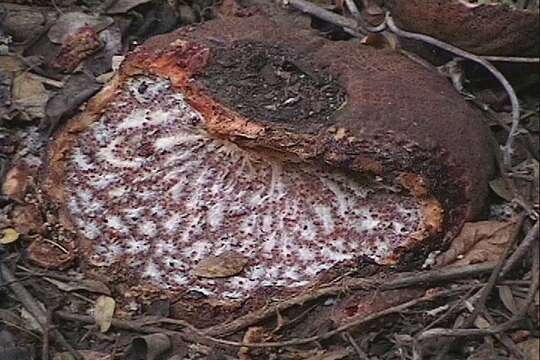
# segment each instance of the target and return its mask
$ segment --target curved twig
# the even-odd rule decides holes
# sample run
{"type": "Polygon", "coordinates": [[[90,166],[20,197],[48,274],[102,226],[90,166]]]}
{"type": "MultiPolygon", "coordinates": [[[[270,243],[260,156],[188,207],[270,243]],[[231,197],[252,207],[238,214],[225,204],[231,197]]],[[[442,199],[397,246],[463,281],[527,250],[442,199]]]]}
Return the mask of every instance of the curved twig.
{"type": "Polygon", "coordinates": [[[508,95],[512,108],[512,124],[510,129],[508,138],[504,147],[504,156],[503,161],[507,171],[511,169],[512,151],[514,143],[518,130],[520,118],[520,111],[518,98],[512,86],[503,74],[499,70],[483,57],[478,56],[452,45],[427,35],[409,32],[398,28],[389,12],[387,12],[385,17],[387,26],[392,32],[401,37],[421,41],[440,48],[466,59],[477,63],[484,67],[499,81],[508,95]]]}
{"type": "Polygon", "coordinates": [[[358,37],[357,28],[357,22],[351,18],[347,18],[335,13],[326,10],[310,2],[303,0],[283,0],[283,5],[287,6],[291,6],[300,11],[314,16],[330,23],[341,27],[348,31],[352,35],[358,37]]]}
{"type": "MultiPolygon", "coordinates": [[[[432,37],[422,34],[410,32],[400,29],[395,23],[389,12],[386,13],[385,20],[381,25],[371,29],[362,25],[358,20],[356,26],[353,24],[354,20],[335,14],[305,0],[283,0],[283,4],[292,6],[296,9],[322,19],[331,23],[345,28],[351,30],[355,29],[359,32],[378,32],[384,30],[386,26],[390,31],[399,36],[424,42],[443,49],[468,60],[478,63],[489,71],[501,84],[508,95],[512,106],[512,123],[507,140],[504,146],[504,157],[503,162],[507,171],[511,170],[512,162],[512,153],[516,136],[518,132],[520,117],[520,111],[518,98],[512,86],[502,73],[488,61],[490,59],[494,61],[533,62],[537,62],[538,58],[522,58],[479,56],[432,37]]],[[[354,6],[352,12],[359,13],[354,6]]],[[[362,16],[354,16],[359,20],[362,16]]]]}

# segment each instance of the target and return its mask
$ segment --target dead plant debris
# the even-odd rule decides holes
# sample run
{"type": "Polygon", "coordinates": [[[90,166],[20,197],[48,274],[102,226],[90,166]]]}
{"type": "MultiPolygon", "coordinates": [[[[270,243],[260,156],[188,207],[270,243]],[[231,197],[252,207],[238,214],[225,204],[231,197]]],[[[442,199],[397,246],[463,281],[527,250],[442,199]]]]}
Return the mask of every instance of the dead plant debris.
{"type": "MultiPolygon", "coordinates": [[[[426,25],[417,10],[431,11],[438,1],[412,1],[423,6],[412,12],[396,6],[396,0],[284,0],[278,5],[256,0],[186,0],[50,1],[14,0],[0,3],[0,265],[0,359],[89,360],[138,359],[164,360],[197,359],[469,359],[538,359],[540,325],[538,211],[540,113],[538,60],[532,37],[519,43],[520,32],[537,35],[537,25],[509,24],[504,28],[516,30],[483,39],[483,29],[474,22],[449,35],[449,25],[428,20],[428,31],[416,31],[426,25]],[[446,248],[430,255],[422,270],[418,267],[383,269],[364,265],[346,275],[287,299],[269,295],[264,306],[205,328],[197,328],[188,321],[167,317],[176,300],[145,288],[146,299],[120,295],[133,291],[105,276],[98,277],[84,271],[77,262],[78,250],[69,230],[58,225],[56,209],[39,207],[42,195],[37,184],[49,138],[70,117],[84,109],[86,103],[115,73],[116,65],[128,51],[151,36],[221,16],[271,15],[282,12],[294,13],[286,21],[332,39],[376,47],[384,51],[400,51],[426,67],[456,70],[449,75],[461,94],[485,113],[496,142],[499,172],[491,181],[485,217],[465,224],[458,234],[451,234],[446,248]],[[471,36],[457,39],[462,30],[471,36]],[[472,47],[456,52],[454,47],[472,47]]],[[[266,53],[253,43],[239,43],[236,55],[223,58],[204,79],[211,89],[240,114],[277,122],[285,118],[319,117],[321,122],[347,106],[345,93],[336,80],[300,67],[302,54],[293,65],[283,59],[280,47],[266,53]],[[259,113],[247,115],[239,105],[247,101],[263,105],[259,113]],[[306,112],[313,103],[325,104],[313,113],[306,112]]],[[[199,263],[196,275],[210,279],[235,276],[248,266],[248,260],[236,251],[210,255],[199,263]]],[[[455,0],[471,9],[467,16],[488,7],[504,6],[506,12],[527,12],[526,19],[538,22],[539,1],[497,0],[455,0]]]]}

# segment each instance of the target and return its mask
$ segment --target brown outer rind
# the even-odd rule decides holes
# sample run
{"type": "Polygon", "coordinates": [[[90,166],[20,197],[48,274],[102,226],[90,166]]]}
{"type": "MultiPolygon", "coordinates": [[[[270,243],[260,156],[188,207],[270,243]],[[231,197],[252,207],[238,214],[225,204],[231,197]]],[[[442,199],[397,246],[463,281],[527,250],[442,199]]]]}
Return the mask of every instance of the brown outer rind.
{"type": "MultiPolygon", "coordinates": [[[[464,100],[447,81],[439,75],[390,50],[378,50],[352,42],[331,42],[313,34],[311,30],[288,25],[295,22],[287,16],[274,17],[270,20],[261,15],[240,20],[236,18],[225,18],[201,25],[194,29],[184,29],[170,34],[154,37],[138,48],[123,65],[123,76],[149,70],[173,78],[178,65],[185,68],[186,64],[176,64],[173,55],[178,56],[178,48],[167,55],[168,46],[181,38],[209,46],[225,46],[233,41],[246,40],[265,42],[294,50],[303,57],[306,67],[323,69],[335,75],[348,94],[347,103],[335,116],[331,126],[309,123],[274,124],[262,121],[236,122],[233,129],[232,123],[222,122],[218,113],[214,124],[209,124],[210,131],[224,135],[246,145],[252,144],[294,153],[304,159],[322,159],[326,162],[356,170],[384,168],[383,174],[406,172],[420,174],[428,180],[428,187],[436,193],[442,191],[441,197],[454,203],[443,204],[445,208],[460,207],[462,219],[470,219],[480,214],[487,191],[487,182],[493,171],[493,159],[490,133],[484,123],[482,113],[464,100]]],[[[196,82],[190,82],[188,91],[200,93],[196,82]]],[[[193,60],[195,74],[203,68],[199,60],[193,60]]],[[[192,105],[204,114],[204,101],[192,105]]]]}
{"type": "MultiPolygon", "coordinates": [[[[169,78],[195,109],[202,113],[208,131],[246,146],[269,149],[307,161],[320,161],[351,170],[375,173],[386,180],[408,188],[423,203],[425,216],[423,227],[417,235],[419,245],[434,246],[424,242],[439,232],[444,215],[447,231],[455,233],[465,221],[478,214],[485,196],[492,163],[489,146],[489,135],[483,124],[481,115],[466,103],[445,80],[393,52],[376,50],[351,43],[332,43],[279,22],[283,20],[255,16],[245,19],[226,18],[151,39],[127,57],[118,74],[88,105],[86,111],[65,126],[51,143],[43,186],[52,201],[59,206],[59,217],[66,228],[72,228],[62,188],[66,156],[76,140],[76,135],[102,116],[122,84],[129,78],[138,74],[157,75],[169,78]],[[279,124],[244,118],[208,96],[204,88],[194,77],[212,62],[212,46],[224,46],[235,40],[251,40],[282,46],[302,54],[308,67],[326,70],[336,75],[348,94],[348,104],[336,114],[331,124],[279,124]]],[[[199,304],[191,311],[193,302],[183,302],[185,317],[200,314],[201,306],[208,306],[208,313],[213,317],[229,312],[239,312],[235,304],[199,304]]],[[[81,241],[81,254],[89,250],[90,242],[81,241]]],[[[262,293],[251,300],[254,306],[265,297],[262,293]]]]}
{"type": "Polygon", "coordinates": [[[389,9],[398,26],[405,30],[429,35],[441,40],[478,55],[495,56],[538,56],[540,52],[540,39],[538,35],[540,28],[538,10],[532,10],[512,9],[505,5],[496,4],[474,5],[467,5],[461,0],[447,0],[443,1],[431,0],[388,0],[384,3],[389,9]]]}

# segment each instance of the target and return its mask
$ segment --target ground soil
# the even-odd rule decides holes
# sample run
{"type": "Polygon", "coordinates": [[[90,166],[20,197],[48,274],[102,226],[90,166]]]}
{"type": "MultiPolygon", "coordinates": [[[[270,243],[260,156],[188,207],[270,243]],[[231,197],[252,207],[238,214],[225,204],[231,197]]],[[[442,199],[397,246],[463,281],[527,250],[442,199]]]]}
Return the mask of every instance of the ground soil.
{"type": "MultiPolygon", "coordinates": [[[[531,354],[538,351],[539,308],[538,301],[529,307],[528,315],[510,330],[496,336],[504,341],[493,341],[492,335],[461,338],[452,345],[447,337],[438,337],[416,342],[425,329],[452,331],[456,323],[471,315],[466,306],[487,288],[489,296],[483,305],[492,328],[507,322],[517,308],[524,309],[524,299],[539,281],[532,265],[535,252],[530,250],[512,273],[490,290],[487,284],[489,273],[472,273],[454,280],[441,280],[434,289],[430,282],[406,285],[398,290],[381,290],[371,286],[352,288],[341,277],[328,284],[341,288],[338,293],[277,310],[267,320],[230,332],[214,332],[209,335],[231,341],[283,341],[323,334],[361,312],[369,313],[425,293],[430,294],[444,288],[449,291],[447,296],[431,299],[354,328],[337,336],[302,346],[282,346],[275,348],[227,348],[212,342],[187,341],[193,332],[183,326],[156,322],[156,317],[173,317],[179,310],[190,311],[181,301],[149,297],[143,304],[120,303],[127,292],[125,284],[111,282],[110,276],[83,278],[84,267],[76,265],[68,270],[56,271],[35,266],[29,262],[27,247],[35,235],[21,234],[18,240],[9,244],[0,244],[0,263],[7,265],[16,278],[13,283],[0,278],[0,360],[72,359],[67,348],[52,336],[56,328],[77,351],[85,351],[85,359],[121,359],[146,358],[142,350],[135,356],[129,355],[129,344],[146,333],[143,323],[167,333],[171,328],[179,332],[170,336],[171,348],[157,360],[250,359],[351,359],[360,357],[373,359],[440,358],[449,349],[446,359],[508,358],[518,348],[527,353],[526,344],[531,343],[531,354]],[[96,299],[108,294],[117,301],[114,317],[129,322],[127,327],[114,326],[103,334],[93,322],[96,299]],[[18,283],[30,292],[32,300],[52,314],[47,332],[37,331],[37,324],[21,303],[21,297],[8,289],[18,283]],[[268,336],[247,336],[253,330],[260,330],[264,325],[268,336]],[[74,317],[60,316],[60,310],[74,317]]],[[[287,122],[296,122],[300,127],[309,120],[325,126],[347,110],[338,111],[347,101],[349,106],[355,101],[352,93],[347,100],[338,78],[331,78],[325,70],[306,63],[304,57],[289,47],[270,47],[266,44],[245,41],[234,43],[232,48],[213,46],[212,62],[200,79],[214,97],[245,117],[287,126],[287,122]]],[[[85,72],[66,75],[46,73],[46,64],[32,64],[33,58],[47,59],[49,53],[55,55],[55,44],[49,41],[45,30],[34,48],[34,40],[18,44],[16,34],[27,40],[37,27],[31,20],[38,17],[34,15],[17,22],[27,30],[11,34],[16,41],[9,45],[10,57],[25,59],[24,73],[38,74],[45,85],[40,93],[50,93],[48,119],[35,118],[31,123],[22,120],[27,106],[10,110],[9,120],[0,119],[0,182],[23,138],[31,137],[37,124],[52,132],[61,118],[67,118],[102,84],[86,73],[110,76],[110,54],[97,53],[89,57],[79,68],[85,72]]],[[[498,64],[517,90],[523,115],[514,158],[517,165],[512,176],[519,176],[517,190],[538,211],[538,153],[538,64],[526,66],[519,64],[498,64]]],[[[475,103],[482,106],[484,112],[502,150],[508,135],[509,103],[499,84],[467,62],[462,62],[467,87],[475,96],[475,103]],[[481,99],[480,89],[495,98],[496,102],[481,99]]],[[[174,29],[156,31],[155,23],[166,24],[165,15],[155,9],[170,2],[153,1],[113,17],[123,36],[118,35],[119,56],[147,36],[174,29]]],[[[7,0],[26,5],[23,10],[31,14],[43,11],[55,15],[39,26],[47,29],[62,12],[79,11],[100,13],[95,7],[78,2],[70,8],[65,0],[47,1],[7,0]]],[[[506,220],[522,211],[506,187],[492,186],[489,202],[491,220],[506,220]]],[[[196,20],[210,18],[207,4],[219,1],[192,0],[179,3],[179,21],[185,26],[196,20]]],[[[388,283],[396,280],[396,274],[361,260],[351,277],[388,283]]],[[[306,21],[323,36],[335,40],[347,33],[335,26],[314,18],[306,21]]],[[[476,22],[473,30],[461,27],[466,38],[476,38],[480,29],[487,29],[488,38],[479,42],[486,47],[499,39],[484,23],[476,22]]],[[[0,105],[11,98],[13,73],[0,71],[0,105]]],[[[417,271],[426,256],[413,253],[421,259],[404,259],[411,267],[392,271],[412,271],[408,275],[421,277],[438,271],[417,271]]],[[[1,231],[15,201],[0,194],[0,226],[1,231]]],[[[401,116],[386,103],[375,102],[364,110],[367,115],[376,110],[401,116]]],[[[269,310],[283,305],[282,298],[270,293],[265,296],[269,310]]],[[[392,77],[406,76],[414,86],[423,87],[406,69],[396,69],[392,77]]],[[[2,10],[7,4],[0,4],[0,48],[4,48],[5,27],[2,10]]],[[[538,21],[527,27],[519,20],[510,22],[535,34],[530,39],[537,39],[538,21]]],[[[361,95],[376,99],[387,95],[372,92],[373,84],[368,81],[369,87],[361,95]]],[[[530,221],[525,220],[516,247],[530,227],[530,221]]],[[[220,320],[208,310],[203,316],[220,325],[220,320]]],[[[441,23],[429,18],[429,29],[441,27],[441,23]]],[[[459,115],[455,107],[450,106],[439,111],[459,115]]],[[[243,303],[243,308],[250,313],[258,304],[243,303]]],[[[443,183],[450,177],[441,172],[435,181],[443,183]]],[[[102,49],[114,48],[114,35],[102,49]]],[[[32,148],[23,152],[42,153],[42,147],[32,148]]],[[[342,50],[334,57],[322,56],[324,60],[343,57],[342,50]]],[[[525,42],[511,41],[514,47],[522,48],[525,42]]],[[[35,79],[24,80],[33,91],[35,79]]],[[[35,221],[50,215],[37,213],[35,221]]],[[[230,6],[242,1],[223,0],[230,6]]],[[[397,92],[394,81],[387,91],[397,92]]],[[[231,12],[240,16],[239,9],[233,6],[231,12]]],[[[410,100],[403,96],[403,103],[408,104],[410,100]]],[[[194,301],[201,294],[193,292],[194,301]]],[[[482,314],[477,320],[487,321],[482,314]]],[[[370,68],[379,69],[376,62],[370,68]]],[[[440,106],[429,102],[429,107],[440,106]]]]}

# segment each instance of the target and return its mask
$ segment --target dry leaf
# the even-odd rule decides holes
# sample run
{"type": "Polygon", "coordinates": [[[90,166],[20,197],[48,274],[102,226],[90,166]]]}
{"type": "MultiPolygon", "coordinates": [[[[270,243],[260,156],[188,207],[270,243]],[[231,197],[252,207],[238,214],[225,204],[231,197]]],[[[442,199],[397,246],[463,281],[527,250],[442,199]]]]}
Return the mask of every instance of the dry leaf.
{"type": "Polygon", "coordinates": [[[42,328],[41,326],[34,316],[30,313],[24,308],[21,308],[21,317],[24,321],[25,328],[29,330],[38,332],[42,332],[42,328]]]}
{"type": "Polygon", "coordinates": [[[495,348],[484,343],[484,344],[474,348],[470,354],[466,359],[467,360],[476,360],[497,359],[501,359],[497,355],[495,348]]]}
{"type": "Polygon", "coordinates": [[[96,300],[95,311],[95,320],[99,327],[102,333],[106,333],[109,329],[111,325],[115,309],[116,304],[114,299],[110,297],[106,296],[101,296],[96,300]]]}
{"type": "Polygon", "coordinates": [[[208,278],[220,278],[234,276],[241,272],[248,263],[248,259],[235,251],[228,251],[216,256],[210,256],[203,260],[195,267],[194,272],[197,276],[208,278]]]}
{"type": "Polygon", "coordinates": [[[1,189],[2,193],[10,198],[23,202],[24,197],[27,193],[33,180],[33,174],[30,168],[23,163],[21,163],[13,166],[8,170],[4,177],[3,184],[1,184],[1,189]]]}
{"type": "Polygon", "coordinates": [[[536,324],[540,325],[540,308],[537,302],[537,300],[538,292],[537,292],[534,303],[532,304],[528,304],[526,298],[518,297],[519,296],[514,297],[514,299],[516,304],[516,308],[522,311],[524,311],[527,306],[526,312],[530,320],[531,320],[537,323],[536,324]]]}
{"type": "Polygon", "coordinates": [[[68,283],[60,281],[50,278],[45,278],[45,280],[54,285],[61,290],[69,292],[80,290],[84,290],[95,293],[106,295],[111,295],[110,289],[103,283],[99,281],[87,279],[80,282],[74,283],[68,283]]]}
{"type": "MultiPolygon", "coordinates": [[[[12,36],[17,43],[26,44],[43,32],[45,28],[57,18],[54,8],[50,6],[52,4],[43,2],[37,3],[32,3],[14,2],[24,6],[11,7],[10,4],[6,4],[5,12],[2,18],[2,28],[3,32],[12,36]]],[[[62,6],[58,0],[56,3],[62,6]]]]}
{"type": "Polygon", "coordinates": [[[38,118],[43,118],[45,115],[45,107],[49,98],[48,92],[45,88],[42,82],[31,76],[27,73],[22,73],[15,78],[13,82],[12,95],[12,101],[13,105],[22,111],[26,116],[22,119],[27,121],[38,118]]]}
{"type": "Polygon", "coordinates": [[[486,319],[482,316],[478,316],[474,321],[474,324],[477,328],[482,329],[487,329],[491,327],[491,323],[486,319]]]}
{"type": "Polygon", "coordinates": [[[514,197],[514,196],[509,188],[503,178],[500,177],[493,180],[489,183],[490,187],[498,196],[507,201],[512,201],[514,197]]]}
{"type": "Polygon", "coordinates": [[[43,84],[38,80],[31,76],[27,73],[23,73],[16,77],[13,86],[13,98],[15,99],[22,100],[33,97],[41,95],[45,90],[43,84]]]}
{"type": "Polygon", "coordinates": [[[533,204],[538,204],[540,201],[540,191],[538,191],[540,184],[540,164],[536,159],[532,158],[527,160],[526,160],[516,166],[514,171],[517,173],[520,173],[531,178],[532,182],[527,181],[529,180],[520,179],[522,181],[516,180],[516,185],[526,199],[530,199],[533,204]]]}
{"type": "MultiPolygon", "coordinates": [[[[524,199],[530,200],[533,203],[538,203],[540,194],[538,190],[539,184],[539,164],[537,160],[533,159],[528,159],[515,166],[513,171],[517,174],[521,175],[524,177],[514,179],[516,189],[524,199]]],[[[501,177],[490,181],[490,187],[498,196],[507,201],[511,201],[516,197],[510,190],[505,182],[501,177]]]]}
{"type": "Polygon", "coordinates": [[[517,345],[524,354],[525,355],[525,359],[530,360],[536,360],[540,358],[540,338],[532,338],[528,340],[523,342],[518,343],[517,345]]]}
{"type": "Polygon", "coordinates": [[[323,352],[315,356],[308,358],[311,360],[339,360],[347,358],[352,354],[351,350],[347,348],[343,348],[345,349],[341,349],[330,351],[320,351],[323,352]]]}
{"type": "Polygon", "coordinates": [[[96,32],[100,32],[115,22],[111,17],[105,16],[94,16],[79,12],[68,12],[59,17],[54,24],[49,30],[47,34],[50,41],[57,44],[61,44],[64,42],[65,38],[76,33],[81,28],[87,26],[94,28],[96,32]]]}
{"type": "Polygon", "coordinates": [[[16,326],[10,324],[6,324],[0,331],[0,359],[5,360],[31,360],[35,359],[35,349],[28,345],[28,341],[21,341],[18,337],[21,335],[16,335],[9,330],[12,326],[15,328],[16,326]]]}
{"type": "MultiPolygon", "coordinates": [[[[197,16],[195,12],[192,7],[184,4],[179,4],[176,8],[176,10],[179,14],[180,22],[181,20],[182,25],[186,25],[194,23],[197,21],[197,16]]],[[[224,12],[224,9],[228,1],[224,1],[223,4],[220,9],[222,14],[228,14],[228,12],[224,12]]],[[[233,12],[232,16],[236,16],[236,11],[239,11],[235,8],[232,8],[233,12]]]]}
{"type": "Polygon", "coordinates": [[[510,333],[510,337],[513,342],[518,343],[525,341],[530,337],[531,333],[529,330],[515,330],[510,333]]]}
{"type": "Polygon", "coordinates": [[[13,243],[14,242],[18,240],[20,235],[15,229],[11,228],[3,229],[3,233],[1,238],[0,239],[0,244],[4,245],[13,243]]]}
{"type": "Polygon", "coordinates": [[[68,77],[65,82],[64,87],[53,96],[51,98],[46,107],[46,112],[48,119],[50,122],[50,131],[54,130],[58,124],[60,118],[74,114],[79,106],[97,92],[102,86],[102,84],[98,83],[91,74],[83,73],[77,73],[68,77]]]}
{"type": "Polygon", "coordinates": [[[0,69],[1,69],[6,72],[15,73],[23,71],[25,67],[21,60],[15,56],[5,55],[7,56],[0,56],[0,69]]]}
{"type": "Polygon", "coordinates": [[[461,266],[485,262],[493,262],[499,260],[509,242],[512,240],[517,224],[515,221],[504,222],[500,221],[482,221],[473,223],[466,223],[461,231],[453,241],[449,249],[438,256],[436,262],[438,266],[444,266],[448,265],[455,266],[461,266]]]}
{"type": "Polygon", "coordinates": [[[116,24],[111,26],[107,29],[99,33],[99,40],[103,45],[94,56],[84,61],[84,68],[92,73],[96,76],[100,76],[100,75],[111,71],[116,64],[114,62],[114,57],[123,57],[118,55],[122,53],[123,46],[122,41],[122,29],[116,24]]]}
{"type": "Polygon", "coordinates": [[[499,296],[501,300],[504,305],[512,314],[516,315],[518,312],[518,310],[515,299],[512,292],[511,288],[508,286],[499,286],[498,288],[499,292],[499,296]]]}

